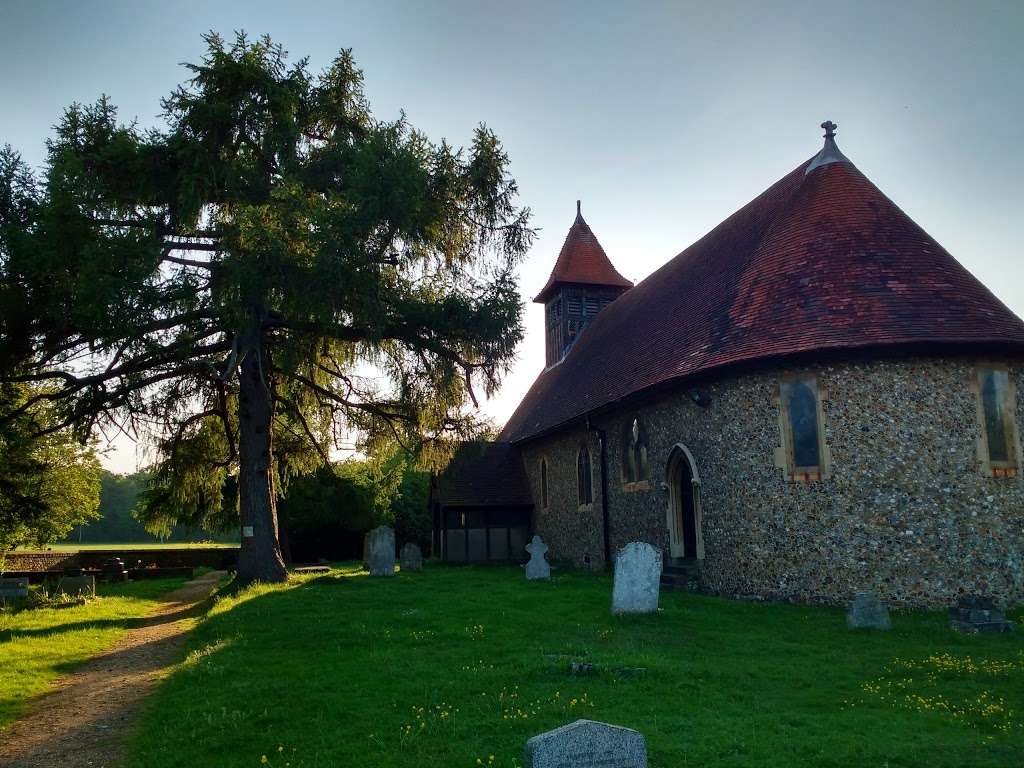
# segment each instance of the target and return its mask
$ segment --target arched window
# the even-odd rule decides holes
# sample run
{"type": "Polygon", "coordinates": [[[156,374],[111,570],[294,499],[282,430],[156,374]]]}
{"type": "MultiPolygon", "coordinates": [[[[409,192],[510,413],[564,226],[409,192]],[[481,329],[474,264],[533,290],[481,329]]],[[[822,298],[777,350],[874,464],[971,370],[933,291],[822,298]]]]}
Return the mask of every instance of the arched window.
{"type": "Polygon", "coordinates": [[[591,504],[593,500],[592,487],[591,462],[590,455],[588,448],[582,447],[578,453],[577,464],[578,492],[579,506],[587,505],[591,504]]]}
{"type": "Polygon", "coordinates": [[[819,481],[826,474],[820,414],[818,385],[815,376],[799,376],[783,381],[780,387],[780,399],[786,470],[788,479],[798,481],[819,481]]]}
{"type": "Polygon", "coordinates": [[[625,423],[622,436],[622,475],[624,483],[635,483],[649,480],[649,473],[646,434],[642,423],[637,416],[625,423]]]}
{"type": "Polygon", "coordinates": [[[548,508],[548,483],[547,464],[546,459],[542,458],[540,464],[541,492],[542,508],[548,508]]]}
{"type": "Polygon", "coordinates": [[[1013,384],[1006,369],[997,366],[977,368],[979,401],[982,438],[979,444],[979,456],[984,473],[997,477],[1015,477],[1017,472],[1017,440],[1015,414],[1015,394],[1013,384]]]}

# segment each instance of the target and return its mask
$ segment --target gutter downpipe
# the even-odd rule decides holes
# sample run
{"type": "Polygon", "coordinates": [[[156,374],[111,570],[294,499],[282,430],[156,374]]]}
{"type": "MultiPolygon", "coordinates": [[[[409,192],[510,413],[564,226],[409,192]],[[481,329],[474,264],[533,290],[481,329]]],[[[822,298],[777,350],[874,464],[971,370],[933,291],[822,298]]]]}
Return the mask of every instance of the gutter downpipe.
{"type": "Polygon", "coordinates": [[[598,437],[600,448],[601,482],[604,564],[605,570],[611,566],[610,535],[610,516],[608,500],[607,463],[607,436],[605,430],[592,427],[588,415],[586,422],[588,430],[594,432],[598,437]]]}

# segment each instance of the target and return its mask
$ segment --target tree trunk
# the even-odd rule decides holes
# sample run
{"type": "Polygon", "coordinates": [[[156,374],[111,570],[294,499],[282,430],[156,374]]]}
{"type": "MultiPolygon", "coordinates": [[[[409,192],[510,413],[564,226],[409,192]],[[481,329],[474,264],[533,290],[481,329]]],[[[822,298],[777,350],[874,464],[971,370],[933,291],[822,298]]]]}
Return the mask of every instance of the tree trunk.
{"type": "Polygon", "coordinates": [[[268,383],[261,362],[262,345],[257,339],[246,351],[241,363],[238,415],[239,421],[239,496],[242,530],[242,535],[238,566],[238,581],[243,585],[256,581],[269,582],[284,582],[288,577],[279,544],[276,504],[272,471],[272,430],[273,404],[268,383]]]}

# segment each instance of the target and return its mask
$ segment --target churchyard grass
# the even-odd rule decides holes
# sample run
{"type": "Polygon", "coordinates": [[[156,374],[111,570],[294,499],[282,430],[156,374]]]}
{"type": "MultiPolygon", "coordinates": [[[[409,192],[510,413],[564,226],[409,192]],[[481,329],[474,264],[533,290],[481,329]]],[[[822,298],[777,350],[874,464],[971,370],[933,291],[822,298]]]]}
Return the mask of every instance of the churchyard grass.
{"type": "Polygon", "coordinates": [[[279,586],[256,586],[219,600],[191,636],[189,655],[154,695],[132,740],[129,765],[149,768],[191,765],[347,768],[519,766],[526,738],[584,717],[635,728],[646,735],[651,766],[1007,766],[1024,761],[1024,635],[960,636],[948,629],[945,613],[893,612],[894,629],[886,633],[847,630],[842,609],[743,602],[679,592],[662,593],[658,615],[610,615],[611,577],[560,570],[548,581],[526,581],[520,568],[450,567],[430,563],[423,572],[373,579],[353,565],[279,586]],[[573,660],[594,664],[591,674],[570,675],[573,660]]]}
{"type": "Polygon", "coordinates": [[[54,679],[69,672],[80,663],[112,646],[123,633],[158,604],[160,595],[181,586],[185,579],[155,579],[116,585],[97,584],[97,598],[80,605],[0,611],[0,728],[5,727],[17,717],[32,697],[43,692],[54,679]]]}

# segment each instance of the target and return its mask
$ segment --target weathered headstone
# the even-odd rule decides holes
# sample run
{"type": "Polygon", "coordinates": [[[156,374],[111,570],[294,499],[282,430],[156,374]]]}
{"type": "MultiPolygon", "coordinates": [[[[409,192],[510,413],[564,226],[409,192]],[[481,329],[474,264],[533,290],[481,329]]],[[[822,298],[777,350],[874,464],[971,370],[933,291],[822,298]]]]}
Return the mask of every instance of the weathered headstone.
{"type": "Polygon", "coordinates": [[[891,622],[888,609],[873,592],[867,591],[858,592],[848,607],[846,615],[847,626],[851,629],[860,629],[865,628],[870,629],[887,630],[891,629],[891,622]]]}
{"type": "Polygon", "coordinates": [[[368,551],[367,558],[369,571],[371,576],[393,576],[395,572],[395,534],[393,529],[387,526],[380,526],[367,533],[367,545],[368,551]]]}
{"type": "Polygon", "coordinates": [[[539,535],[535,534],[530,542],[524,549],[530,554],[530,559],[525,566],[525,572],[526,578],[530,580],[545,579],[550,579],[551,568],[545,558],[545,554],[549,549],[547,545],[543,543],[539,535]]]}
{"type": "Polygon", "coordinates": [[[655,612],[658,608],[660,580],[662,568],[662,552],[651,545],[641,542],[632,542],[619,550],[615,560],[612,603],[612,612],[616,614],[623,613],[644,613],[655,612]]]}
{"type": "Polygon", "coordinates": [[[524,768],[648,768],[645,737],[636,730],[594,721],[581,719],[573,723],[533,737],[527,741],[524,756],[524,768]]]}
{"type": "Polygon", "coordinates": [[[102,561],[101,566],[104,580],[111,582],[124,582],[128,581],[128,571],[123,561],[119,556],[102,561]]]}
{"type": "Polygon", "coordinates": [[[293,569],[295,574],[305,575],[328,574],[330,571],[330,567],[325,565],[314,565],[312,566],[300,566],[293,569]]]}
{"type": "Polygon", "coordinates": [[[83,575],[79,576],[63,576],[58,580],[55,592],[62,593],[72,597],[76,597],[80,596],[91,597],[95,596],[95,576],[89,575],[83,575]]]}
{"type": "Polygon", "coordinates": [[[421,571],[423,567],[423,557],[419,546],[411,542],[407,542],[402,548],[400,552],[400,568],[401,572],[421,571]]]}
{"type": "Polygon", "coordinates": [[[27,577],[23,578],[12,578],[0,578],[0,601],[9,601],[24,598],[28,596],[29,579],[27,577]]]}
{"type": "Polygon", "coordinates": [[[958,600],[957,604],[950,609],[950,626],[955,630],[968,633],[991,632],[1009,632],[1014,630],[1014,622],[1006,619],[1004,613],[995,607],[993,598],[971,595],[962,597],[958,600]]]}

